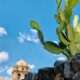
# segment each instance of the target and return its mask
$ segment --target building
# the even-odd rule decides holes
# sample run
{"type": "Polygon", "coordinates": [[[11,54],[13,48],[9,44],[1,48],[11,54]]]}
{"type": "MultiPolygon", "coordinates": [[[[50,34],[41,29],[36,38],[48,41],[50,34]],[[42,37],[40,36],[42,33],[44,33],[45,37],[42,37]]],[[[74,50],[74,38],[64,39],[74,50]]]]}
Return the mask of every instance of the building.
{"type": "Polygon", "coordinates": [[[0,76],[0,80],[8,80],[8,78],[1,78],[0,76]]]}
{"type": "Polygon", "coordinates": [[[12,74],[12,80],[21,80],[25,79],[25,77],[29,72],[29,67],[27,63],[23,60],[19,60],[21,61],[18,61],[14,67],[12,74]]]}

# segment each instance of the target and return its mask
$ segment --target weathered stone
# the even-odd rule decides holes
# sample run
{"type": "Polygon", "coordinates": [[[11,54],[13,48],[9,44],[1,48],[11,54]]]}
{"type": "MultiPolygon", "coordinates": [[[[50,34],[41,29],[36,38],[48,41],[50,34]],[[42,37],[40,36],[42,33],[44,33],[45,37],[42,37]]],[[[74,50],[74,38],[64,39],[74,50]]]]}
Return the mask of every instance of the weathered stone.
{"type": "Polygon", "coordinates": [[[66,62],[64,66],[64,77],[67,79],[71,79],[74,74],[72,70],[71,71],[71,66],[70,62],[66,62]]]}
{"type": "Polygon", "coordinates": [[[73,80],[80,80],[80,71],[76,73],[75,73],[72,79],[73,80]]]}
{"type": "Polygon", "coordinates": [[[59,73],[55,76],[54,80],[64,80],[64,78],[62,74],[60,73],[59,73]]]}
{"type": "Polygon", "coordinates": [[[38,74],[37,73],[38,79],[36,80],[54,80],[54,69],[52,68],[42,68],[44,69],[39,69],[38,74]]]}
{"type": "Polygon", "coordinates": [[[29,72],[26,76],[25,74],[25,79],[23,80],[33,80],[33,73],[29,72]]]}
{"type": "Polygon", "coordinates": [[[64,63],[64,61],[56,61],[54,64],[54,74],[61,73],[63,73],[64,63]]]}
{"type": "Polygon", "coordinates": [[[71,58],[71,67],[74,72],[75,73],[79,71],[80,69],[80,53],[77,54],[71,58]]]}
{"type": "Polygon", "coordinates": [[[71,60],[72,62],[80,64],[80,53],[77,54],[71,58],[71,60]]]}
{"type": "Polygon", "coordinates": [[[70,59],[72,60],[67,61],[63,62],[65,61],[56,61],[53,68],[50,67],[49,69],[49,67],[45,68],[39,69],[37,74],[28,73],[30,74],[26,75],[26,79],[24,80],[80,80],[80,53],[77,54],[70,59]]]}

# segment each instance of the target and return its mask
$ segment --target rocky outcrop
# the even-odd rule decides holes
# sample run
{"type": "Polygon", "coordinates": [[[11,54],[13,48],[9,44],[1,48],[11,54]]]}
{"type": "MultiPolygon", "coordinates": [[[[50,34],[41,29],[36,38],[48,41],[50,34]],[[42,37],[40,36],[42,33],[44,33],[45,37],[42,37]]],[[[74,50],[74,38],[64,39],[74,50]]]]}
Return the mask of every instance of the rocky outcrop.
{"type": "MultiPolygon", "coordinates": [[[[80,53],[79,53],[74,56],[68,61],[56,61],[54,65],[54,67],[50,68],[51,67],[43,68],[38,70],[38,74],[37,72],[34,77],[31,79],[30,80],[80,80],[80,53]]],[[[27,78],[24,80],[28,80],[27,78]]]]}
{"type": "Polygon", "coordinates": [[[38,71],[36,80],[45,80],[43,79],[48,80],[53,80],[54,78],[54,69],[52,68],[42,68],[44,69],[39,69],[39,71],[38,71]]]}

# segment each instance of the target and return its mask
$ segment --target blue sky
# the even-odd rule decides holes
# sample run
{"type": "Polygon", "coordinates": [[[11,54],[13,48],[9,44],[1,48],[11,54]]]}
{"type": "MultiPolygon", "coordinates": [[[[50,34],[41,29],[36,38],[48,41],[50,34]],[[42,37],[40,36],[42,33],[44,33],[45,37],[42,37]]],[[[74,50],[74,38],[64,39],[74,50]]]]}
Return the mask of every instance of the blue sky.
{"type": "MultiPolygon", "coordinates": [[[[29,24],[30,22],[30,20],[35,20],[40,24],[42,32],[44,33],[45,40],[59,41],[58,40],[56,33],[56,29],[58,26],[54,18],[54,14],[56,14],[57,5],[56,4],[56,0],[0,0],[0,30],[1,28],[0,37],[0,56],[4,57],[3,58],[0,58],[0,69],[4,71],[0,71],[0,76],[4,77],[9,76],[10,76],[7,72],[8,69],[15,65],[18,60],[23,59],[29,64],[33,66],[35,68],[31,69],[32,72],[36,72],[39,68],[53,66],[53,63],[58,59],[62,57],[62,58],[66,58],[65,57],[64,55],[59,55],[57,56],[50,53],[46,51],[38,40],[37,34],[36,31],[32,30],[29,24]],[[5,68],[5,70],[2,69],[5,68]],[[4,56],[3,55],[4,53],[4,56]]],[[[80,11],[79,5],[78,4],[74,10],[74,12],[72,18],[73,20],[73,16],[76,14],[80,15],[79,11],[80,11]]],[[[71,21],[72,23],[72,20],[71,21]]]]}

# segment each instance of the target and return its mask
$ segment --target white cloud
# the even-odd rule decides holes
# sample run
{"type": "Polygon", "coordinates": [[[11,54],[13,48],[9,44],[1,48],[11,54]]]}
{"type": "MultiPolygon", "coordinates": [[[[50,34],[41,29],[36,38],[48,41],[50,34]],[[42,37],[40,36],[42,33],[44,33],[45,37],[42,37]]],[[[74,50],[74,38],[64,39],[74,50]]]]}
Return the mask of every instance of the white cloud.
{"type": "Polygon", "coordinates": [[[52,41],[57,44],[58,44],[58,41],[52,41]]]}
{"type": "Polygon", "coordinates": [[[4,73],[8,68],[8,66],[7,66],[2,67],[1,65],[0,69],[0,73],[4,73]]]}
{"type": "Polygon", "coordinates": [[[13,67],[6,66],[2,67],[4,66],[0,67],[0,73],[2,73],[2,74],[6,72],[10,77],[12,75],[13,67]]]}
{"type": "Polygon", "coordinates": [[[0,62],[4,62],[8,60],[9,58],[8,52],[4,51],[0,52],[0,62]]]}
{"type": "Polygon", "coordinates": [[[26,40],[31,42],[38,43],[39,41],[40,40],[33,35],[26,35],[26,40]]]}
{"type": "Polygon", "coordinates": [[[11,76],[12,75],[13,67],[10,67],[7,71],[6,70],[7,74],[11,76]]]}
{"type": "Polygon", "coordinates": [[[5,68],[0,68],[0,73],[3,73],[5,70],[5,68]]]}
{"type": "MultiPolygon", "coordinates": [[[[7,73],[7,75],[11,76],[12,75],[13,67],[5,66],[4,67],[0,67],[0,73],[2,74],[7,73]]],[[[4,78],[8,78],[5,80],[12,80],[10,78],[6,77],[1,77],[4,78]]]]}
{"type": "Polygon", "coordinates": [[[25,42],[26,38],[26,34],[25,33],[19,32],[19,36],[18,39],[20,43],[21,43],[25,42]]]}
{"type": "Polygon", "coordinates": [[[61,54],[53,54],[53,56],[58,56],[59,57],[63,56],[62,52],[61,54]]]}
{"type": "Polygon", "coordinates": [[[37,43],[39,42],[39,38],[37,36],[37,31],[33,29],[29,30],[31,31],[31,34],[27,34],[22,32],[19,32],[19,36],[18,39],[20,43],[23,43],[27,41],[37,43]]]}
{"type": "Polygon", "coordinates": [[[29,30],[33,33],[31,34],[37,34],[37,30],[33,29],[29,30]]]}
{"type": "Polygon", "coordinates": [[[0,28],[0,37],[5,36],[3,35],[7,35],[7,32],[5,28],[1,27],[0,28]]]}
{"type": "Polygon", "coordinates": [[[29,64],[27,65],[31,68],[29,69],[34,69],[35,67],[35,65],[33,64],[29,64]]]}
{"type": "Polygon", "coordinates": [[[66,61],[66,58],[64,57],[60,57],[56,60],[65,61],[66,61]]]}

